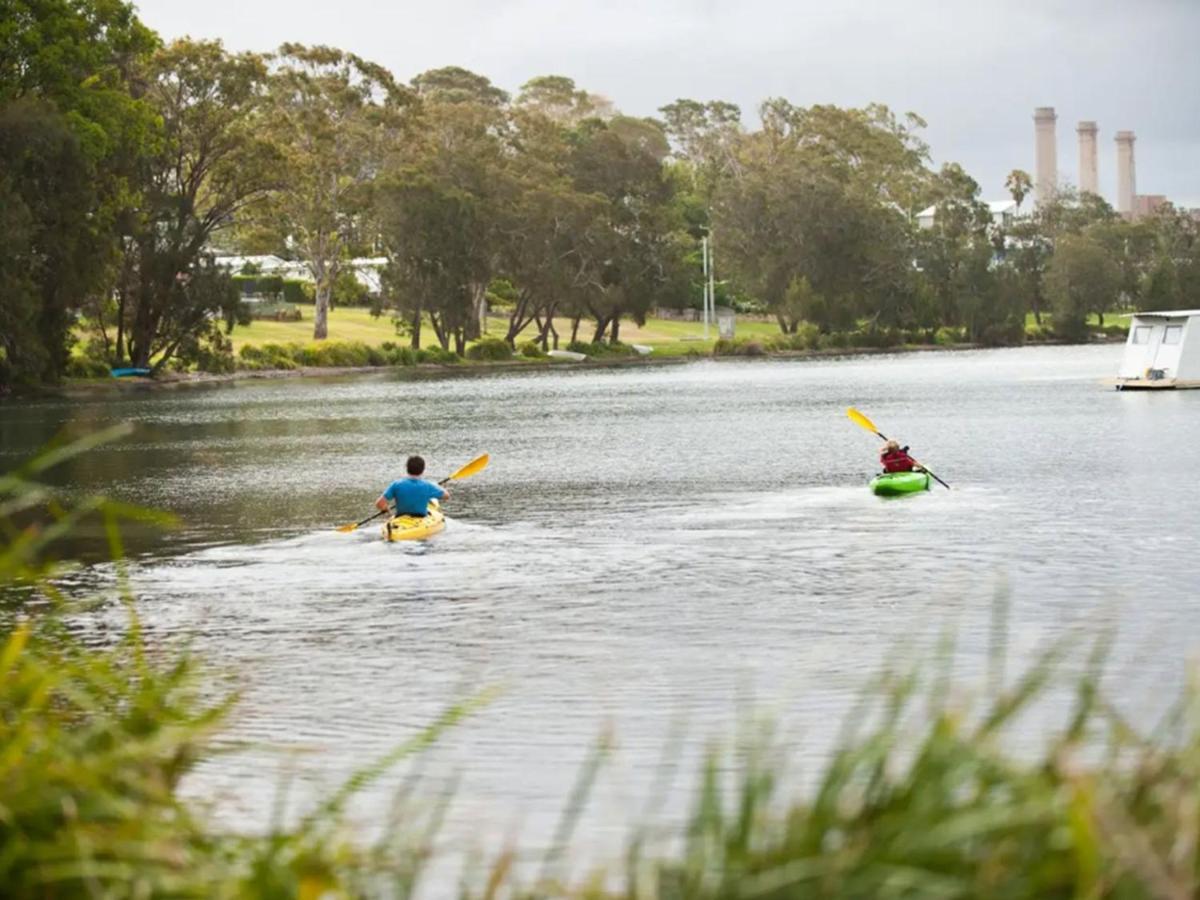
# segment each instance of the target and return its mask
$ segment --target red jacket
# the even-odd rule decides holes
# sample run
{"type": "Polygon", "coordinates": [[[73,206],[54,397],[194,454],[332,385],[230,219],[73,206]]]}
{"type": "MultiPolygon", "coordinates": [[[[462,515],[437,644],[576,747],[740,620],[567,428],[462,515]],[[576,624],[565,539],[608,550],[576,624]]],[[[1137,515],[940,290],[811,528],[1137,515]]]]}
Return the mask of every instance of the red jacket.
{"type": "Polygon", "coordinates": [[[903,472],[908,472],[913,470],[916,463],[908,454],[905,448],[893,451],[886,451],[881,454],[881,463],[886,473],[903,472]]]}

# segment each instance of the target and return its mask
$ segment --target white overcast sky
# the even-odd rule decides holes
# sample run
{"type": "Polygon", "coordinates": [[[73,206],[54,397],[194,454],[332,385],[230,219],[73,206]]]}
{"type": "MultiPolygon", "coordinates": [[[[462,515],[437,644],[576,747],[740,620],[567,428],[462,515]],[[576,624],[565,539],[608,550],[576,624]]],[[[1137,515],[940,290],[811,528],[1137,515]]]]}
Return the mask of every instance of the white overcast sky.
{"type": "Polygon", "coordinates": [[[444,0],[377,2],[366,0],[139,0],[141,18],[165,37],[217,37],[234,49],[270,50],[285,41],[332,44],[386,65],[404,82],[426,69],[455,64],[480,73],[511,92],[536,74],[564,74],[633,115],[655,115],[659,106],[681,97],[728,100],[740,104],[747,124],[755,124],[757,103],[768,96],[782,96],[799,105],[826,103],[855,106],[875,101],[923,115],[936,162],[959,161],[981,183],[985,199],[1004,198],[1003,178],[1013,167],[1034,171],[1032,109],[1044,105],[1057,108],[1059,179],[1077,183],[1078,157],[1075,124],[1085,118],[1100,123],[1100,191],[1116,205],[1114,132],[1135,131],[1138,193],[1165,195],[1184,206],[1200,206],[1200,0],[725,0],[444,0]]]}

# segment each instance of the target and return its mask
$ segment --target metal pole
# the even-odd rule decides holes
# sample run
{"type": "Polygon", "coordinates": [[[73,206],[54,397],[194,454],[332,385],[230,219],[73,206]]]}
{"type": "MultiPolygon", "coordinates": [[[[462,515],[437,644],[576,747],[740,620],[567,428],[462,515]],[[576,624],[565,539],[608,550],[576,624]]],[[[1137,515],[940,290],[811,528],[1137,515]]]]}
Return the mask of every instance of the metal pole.
{"type": "Polygon", "coordinates": [[[713,250],[712,243],[710,240],[709,249],[709,255],[708,276],[709,280],[708,289],[708,295],[712,319],[716,323],[715,300],[715,264],[713,256],[713,250]]]}
{"type": "Polygon", "coordinates": [[[702,239],[702,260],[704,281],[703,286],[703,309],[704,339],[708,341],[709,335],[709,306],[708,302],[709,274],[708,238],[706,237],[702,239]]]}

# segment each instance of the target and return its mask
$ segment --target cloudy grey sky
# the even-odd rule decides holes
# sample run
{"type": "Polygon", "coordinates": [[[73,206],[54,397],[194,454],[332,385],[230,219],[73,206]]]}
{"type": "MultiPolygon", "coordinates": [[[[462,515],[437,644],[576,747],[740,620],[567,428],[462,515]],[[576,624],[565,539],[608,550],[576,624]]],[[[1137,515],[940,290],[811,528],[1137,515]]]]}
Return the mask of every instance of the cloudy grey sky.
{"type": "Polygon", "coordinates": [[[654,115],[658,107],[679,97],[731,100],[742,106],[748,124],[762,98],[782,95],[798,105],[827,102],[853,106],[881,100],[899,111],[916,111],[930,123],[926,135],[937,161],[958,160],[982,184],[985,199],[1004,198],[1003,179],[1011,168],[1034,169],[1032,111],[1038,105],[1057,107],[1059,178],[1076,184],[1078,163],[1075,123],[1083,118],[1099,121],[1101,191],[1115,205],[1115,131],[1135,130],[1138,193],[1163,194],[1184,205],[1200,207],[1200,0],[711,0],[442,0],[379,2],[368,0],[135,0],[145,22],[165,36],[221,37],[230,48],[268,50],[286,40],[336,45],[386,65],[403,81],[428,68],[460,64],[513,91],[535,74],[568,74],[582,87],[609,97],[627,114],[654,115]]]}

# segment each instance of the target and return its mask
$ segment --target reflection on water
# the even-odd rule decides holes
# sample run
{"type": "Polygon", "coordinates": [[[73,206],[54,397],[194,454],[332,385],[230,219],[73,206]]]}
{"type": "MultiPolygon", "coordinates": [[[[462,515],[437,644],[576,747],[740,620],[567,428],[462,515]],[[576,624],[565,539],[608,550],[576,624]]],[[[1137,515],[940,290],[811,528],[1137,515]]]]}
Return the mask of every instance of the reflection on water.
{"type": "MultiPolygon", "coordinates": [[[[462,778],[451,827],[472,835],[520,833],[533,843],[547,837],[581,760],[600,731],[611,725],[619,740],[615,763],[597,796],[588,834],[598,844],[634,816],[673,722],[683,724],[689,761],[716,735],[730,735],[746,697],[777,714],[811,760],[867,672],[898,643],[917,648],[953,623],[968,668],[985,653],[989,599],[999,583],[1012,591],[1012,649],[1022,655],[1073,623],[1120,626],[1113,684],[1132,709],[1153,708],[1179,681],[1184,660],[1200,642],[1199,504],[1194,473],[1200,441],[1200,392],[1149,396],[1111,391],[1099,382],[1116,370],[1119,346],[891,356],[818,362],[705,362],[665,368],[589,372],[551,371],[434,381],[388,377],[249,383],[210,389],[122,396],[98,402],[41,402],[0,407],[0,464],[9,464],[64,425],[92,428],[125,418],[138,424],[130,440],[77,463],[62,476],[67,484],[177,511],[186,524],[174,534],[138,536],[133,580],[147,628],[161,636],[188,635],[205,656],[240,671],[247,697],[233,736],[306,751],[298,766],[326,784],[409,735],[465,690],[500,684],[505,693],[436,755],[435,771],[462,778]],[[372,524],[354,535],[336,535],[331,526],[361,518],[410,452],[424,453],[436,478],[485,450],[493,457],[487,472],[454,488],[447,531],[427,544],[385,545],[372,524]],[[851,404],[858,405],[956,488],[883,502],[866,491],[878,443],[843,416],[851,404]]],[[[249,812],[272,790],[274,766],[257,750],[216,759],[203,768],[192,789],[249,812]]],[[[364,802],[368,819],[389,796],[391,784],[364,802]]]]}

